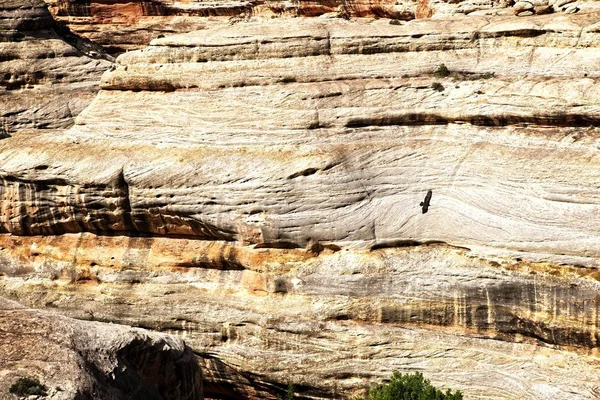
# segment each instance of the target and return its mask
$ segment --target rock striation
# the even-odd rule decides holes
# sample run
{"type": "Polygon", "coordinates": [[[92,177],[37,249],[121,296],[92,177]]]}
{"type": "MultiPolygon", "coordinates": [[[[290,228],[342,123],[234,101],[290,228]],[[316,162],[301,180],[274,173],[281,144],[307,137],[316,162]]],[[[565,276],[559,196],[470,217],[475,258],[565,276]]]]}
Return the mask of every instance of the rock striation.
{"type": "Polygon", "coordinates": [[[0,293],[32,306],[52,307],[77,318],[106,320],[183,335],[204,362],[207,397],[273,398],[291,381],[303,398],[351,397],[373,381],[388,377],[391,370],[424,370],[435,384],[464,391],[468,398],[598,399],[597,372],[600,226],[594,216],[600,213],[598,184],[600,12],[582,7],[578,13],[554,12],[519,16],[506,6],[502,15],[484,13],[414,20],[399,25],[397,21],[287,18],[241,22],[215,21],[208,29],[154,39],[146,49],[124,53],[101,79],[101,90],[68,131],[18,132],[0,143],[0,293]]]}
{"type": "Polygon", "coordinates": [[[73,34],[56,23],[42,0],[5,0],[0,5],[0,136],[5,136],[15,131],[25,129],[57,129],[71,126],[76,115],[88,105],[99,89],[98,82],[101,74],[111,65],[110,57],[106,56],[101,48],[73,34]]]}
{"type": "Polygon", "coordinates": [[[8,389],[20,377],[35,377],[48,387],[48,399],[124,399],[189,400],[202,399],[202,373],[193,353],[181,339],[162,334],[116,325],[74,320],[54,313],[29,309],[11,301],[0,299],[0,359],[2,363],[0,379],[0,391],[2,398],[9,398],[8,389]]]}
{"type": "Polygon", "coordinates": [[[384,378],[393,369],[427,371],[434,383],[463,390],[470,398],[494,398],[499,387],[512,399],[596,398],[598,319],[598,211],[598,70],[600,37],[596,12],[540,15],[529,19],[510,15],[421,20],[395,26],[385,21],[298,19],[240,23],[156,39],[147,49],[124,53],[102,79],[100,93],[67,132],[19,133],[0,141],[0,224],[3,279],[0,292],[30,305],[55,307],[76,318],[103,319],[182,334],[205,360],[207,394],[227,393],[232,398],[270,398],[288,382],[294,382],[306,399],[356,394],[371,380],[384,378]],[[240,373],[235,382],[224,371],[240,373]]]}
{"type": "Polygon", "coordinates": [[[28,304],[50,307],[80,319],[116,320],[121,323],[181,335],[203,360],[206,397],[273,398],[289,383],[295,383],[299,399],[350,398],[372,382],[389,377],[390,370],[422,371],[437,385],[462,390],[469,399],[545,399],[549,398],[595,399],[600,391],[597,382],[598,271],[519,261],[491,261],[475,257],[468,251],[440,245],[417,246],[369,251],[326,251],[318,255],[298,250],[233,247],[225,243],[191,241],[187,239],[104,237],[91,234],[67,235],[55,237],[20,237],[0,236],[0,264],[5,278],[0,283],[0,292],[28,304]]]}
{"type": "Polygon", "coordinates": [[[210,28],[218,25],[228,19],[231,24],[252,20],[256,22],[267,18],[290,17],[353,18],[390,18],[397,24],[417,18],[445,18],[457,16],[497,16],[516,15],[521,17],[554,13],[576,13],[580,11],[598,11],[598,2],[581,0],[533,0],[529,1],[499,0],[466,0],[460,1],[438,0],[380,0],[375,2],[362,0],[326,1],[290,1],[286,0],[268,1],[259,0],[249,1],[230,0],[226,2],[181,0],[177,1],[157,0],[113,0],[109,2],[98,0],[46,0],[54,16],[74,31],[102,45],[112,54],[143,48],[153,39],[166,35],[210,28]]]}
{"type": "Polygon", "coordinates": [[[491,23],[488,18],[470,19],[455,24],[424,21],[405,27],[380,22],[366,23],[302,21],[291,34],[280,22],[248,24],[156,40],[149,49],[120,56],[118,65],[103,76],[102,90],[69,131],[42,135],[23,134],[0,142],[2,189],[0,231],[21,235],[46,235],[83,232],[154,235],[232,241],[264,247],[299,247],[376,248],[408,243],[442,242],[473,249],[530,254],[529,257],[596,265],[600,227],[590,216],[600,211],[596,181],[598,106],[598,38],[594,25],[580,22],[574,34],[576,19],[548,16],[533,23],[509,18],[491,23]],[[433,190],[429,212],[423,214],[420,204],[429,190],[433,190]],[[579,64],[576,71],[558,61],[567,57],[579,64]],[[448,70],[446,77],[435,76],[441,64],[448,70]],[[559,22],[571,28],[557,33],[559,22]]]}
{"type": "MultiPolygon", "coordinates": [[[[205,18],[200,18],[194,10],[204,8],[205,2],[188,2],[184,4],[179,2],[165,1],[161,2],[145,1],[70,1],[45,0],[54,17],[73,31],[103,46],[106,51],[111,54],[116,54],[146,46],[150,40],[162,35],[185,32],[192,30],[203,29],[211,23],[205,18]]],[[[224,11],[237,15],[246,8],[248,3],[239,2],[232,8],[225,6],[224,11]]],[[[214,8],[220,10],[221,6],[214,2],[214,8]]]]}
{"type": "Polygon", "coordinates": [[[299,16],[308,17],[322,16],[326,18],[373,17],[393,18],[400,20],[409,20],[415,17],[416,2],[411,0],[398,2],[389,0],[373,2],[361,0],[339,1],[293,1],[285,0],[269,1],[259,0],[255,1],[233,0],[228,1],[158,0],[113,0],[109,1],[95,0],[45,0],[56,19],[67,25],[75,32],[103,45],[109,53],[116,54],[145,47],[152,39],[166,35],[210,28],[228,21],[232,24],[257,18],[261,19],[270,18],[299,16]]]}

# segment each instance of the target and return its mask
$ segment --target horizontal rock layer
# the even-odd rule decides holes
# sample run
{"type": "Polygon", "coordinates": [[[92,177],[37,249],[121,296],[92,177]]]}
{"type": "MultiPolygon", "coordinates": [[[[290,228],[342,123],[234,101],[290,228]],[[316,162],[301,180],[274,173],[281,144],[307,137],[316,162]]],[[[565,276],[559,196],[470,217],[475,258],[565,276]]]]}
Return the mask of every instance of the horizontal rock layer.
{"type": "Polygon", "coordinates": [[[139,398],[161,400],[188,400],[203,399],[201,370],[192,352],[181,339],[162,334],[116,325],[74,320],[54,313],[29,309],[11,301],[0,299],[0,358],[2,362],[0,369],[0,390],[3,398],[7,398],[9,387],[21,377],[36,378],[47,387],[48,399],[70,399],[101,398],[107,400],[129,398],[135,399],[139,398]]]}
{"type": "Polygon", "coordinates": [[[318,256],[307,251],[283,249],[259,249],[183,239],[104,237],[87,234],[52,237],[26,237],[0,236],[1,293],[31,305],[51,307],[78,318],[117,322],[180,334],[205,361],[206,396],[225,392],[230,398],[273,398],[279,387],[269,382],[295,383],[299,398],[349,397],[371,383],[387,377],[392,369],[407,371],[422,370],[434,383],[463,391],[468,399],[544,399],[548,398],[593,399],[600,393],[597,384],[598,298],[599,287],[597,271],[535,263],[483,260],[464,250],[436,245],[374,250],[366,252],[325,250],[318,256]]]}
{"type": "Polygon", "coordinates": [[[409,20],[415,17],[416,2],[412,0],[399,2],[386,0],[373,3],[361,0],[342,1],[338,0],[326,1],[262,1],[200,1],[184,0],[180,1],[160,0],[113,0],[109,1],[95,0],[45,0],[56,19],[68,25],[73,31],[103,45],[112,54],[145,47],[151,40],[159,36],[208,28],[230,18],[231,24],[253,18],[273,18],[283,16],[318,16],[323,15],[327,17],[382,17],[409,20]]]}
{"type": "Polygon", "coordinates": [[[473,398],[495,398],[499,387],[511,398],[597,398],[598,289],[599,189],[597,182],[600,109],[598,101],[599,13],[583,12],[529,17],[473,15],[461,18],[412,21],[405,24],[299,18],[230,24],[214,21],[210,29],[155,39],[147,49],[125,53],[102,79],[102,90],[68,132],[21,132],[0,142],[0,223],[3,278],[0,293],[30,304],[52,306],[79,318],[110,320],[181,333],[206,362],[209,394],[268,399],[288,382],[294,382],[305,399],[352,395],[373,380],[389,376],[391,369],[425,370],[434,383],[462,390],[473,398]],[[241,371],[232,383],[231,370],[241,371]]]}
{"type": "Polygon", "coordinates": [[[99,88],[98,83],[100,76],[111,64],[109,59],[99,47],[71,33],[66,29],[56,24],[43,1],[29,0],[10,0],[0,3],[0,138],[20,129],[50,129],[65,128],[71,126],[76,115],[89,104],[99,88]]]}
{"type": "Polygon", "coordinates": [[[137,0],[131,1],[119,0],[107,2],[100,0],[87,0],[83,1],[71,0],[62,1],[54,0],[44,0],[49,4],[53,13],[59,17],[73,16],[82,17],[91,17],[91,22],[105,22],[109,19],[118,24],[126,19],[134,23],[145,17],[172,17],[177,16],[214,17],[250,16],[254,15],[267,16],[316,16],[332,12],[336,12],[342,9],[350,16],[389,17],[399,12],[398,3],[390,1],[383,1],[372,3],[360,0],[355,0],[344,2],[339,0],[325,1],[304,0],[299,2],[285,1],[245,1],[233,0],[224,2],[184,0],[179,1],[161,0],[137,0]]]}
{"type": "Polygon", "coordinates": [[[54,16],[76,32],[102,45],[113,54],[145,47],[152,39],[165,35],[209,28],[228,17],[231,23],[269,18],[296,16],[331,18],[393,18],[398,23],[416,18],[439,18],[455,16],[508,15],[524,16],[538,14],[587,12],[600,10],[597,1],[555,0],[522,1],[502,0],[464,0],[460,1],[438,0],[410,0],[396,1],[384,0],[369,2],[363,0],[331,1],[242,1],[232,0],[225,2],[182,0],[178,1],[156,0],[112,0],[108,2],[100,0],[46,0],[54,16]]]}
{"type": "Polygon", "coordinates": [[[484,18],[461,33],[459,25],[424,22],[407,27],[373,24],[301,22],[293,34],[280,33],[280,22],[254,24],[157,40],[148,50],[122,55],[118,66],[103,77],[103,90],[70,131],[43,135],[22,134],[0,142],[1,207],[0,231],[22,235],[59,234],[68,232],[135,233],[233,241],[271,247],[327,246],[373,248],[411,242],[438,241],[464,247],[547,255],[548,259],[596,265],[600,228],[591,216],[600,212],[596,179],[599,114],[596,65],[598,60],[596,27],[575,18],[556,36],[559,20],[539,18],[536,23],[508,20],[492,23],[484,18]],[[446,77],[435,77],[435,66],[443,63],[452,73],[446,77]],[[429,189],[433,194],[427,214],[420,205],[429,189]],[[578,70],[569,69],[564,60],[578,61],[578,70]]]}

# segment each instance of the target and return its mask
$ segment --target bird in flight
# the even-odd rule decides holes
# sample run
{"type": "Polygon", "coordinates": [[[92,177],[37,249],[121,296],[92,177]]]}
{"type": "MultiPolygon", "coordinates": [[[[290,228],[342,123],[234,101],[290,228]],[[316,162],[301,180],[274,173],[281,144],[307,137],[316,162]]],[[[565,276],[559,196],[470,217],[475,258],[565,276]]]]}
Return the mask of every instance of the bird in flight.
{"type": "Polygon", "coordinates": [[[425,198],[423,202],[419,203],[422,208],[422,213],[425,214],[428,210],[430,203],[430,202],[432,195],[432,190],[428,190],[428,191],[425,198]]]}

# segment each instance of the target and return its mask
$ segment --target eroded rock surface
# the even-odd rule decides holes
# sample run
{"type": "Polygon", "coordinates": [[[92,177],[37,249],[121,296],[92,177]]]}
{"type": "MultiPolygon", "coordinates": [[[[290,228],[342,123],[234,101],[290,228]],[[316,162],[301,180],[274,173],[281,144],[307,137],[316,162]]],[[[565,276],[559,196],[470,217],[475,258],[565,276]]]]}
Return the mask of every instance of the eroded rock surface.
{"type": "Polygon", "coordinates": [[[209,392],[239,398],[273,398],[278,390],[293,381],[305,398],[349,397],[372,381],[389,376],[392,369],[423,370],[435,384],[465,391],[467,398],[598,399],[598,263],[600,239],[598,188],[600,14],[592,10],[517,17],[511,9],[504,15],[473,15],[398,23],[295,18],[235,23],[214,21],[209,29],[155,39],[147,49],[125,53],[103,77],[101,92],[67,132],[21,133],[0,141],[0,172],[1,292],[30,305],[54,307],[77,318],[109,320],[183,334],[205,362],[209,392]]]}
{"type": "Polygon", "coordinates": [[[544,255],[548,259],[595,265],[600,241],[598,222],[589,217],[600,213],[597,182],[598,114],[598,38],[592,15],[583,18],[554,17],[528,22],[514,18],[492,22],[486,17],[442,24],[426,21],[407,27],[373,23],[302,21],[292,33],[279,20],[158,39],[149,49],[120,56],[118,66],[103,76],[103,89],[70,131],[41,135],[22,134],[0,142],[2,189],[0,231],[21,235],[87,232],[181,236],[277,247],[331,246],[369,248],[391,246],[401,243],[441,241],[458,246],[544,255]],[[428,212],[423,214],[420,204],[429,189],[433,192],[428,212]],[[437,77],[434,70],[443,63],[454,75],[437,77]],[[574,70],[561,61],[568,58],[579,66],[574,70]]]}
{"type": "Polygon", "coordinates": [[[329,18],[368,17],[379,17],[409,20],[415,17],[416,2],[412,0],[402,1],[387,0],[374,2],[360,0],[340,1],[291,1],[287,0],[269,1],[247,1],[233,0],[229,1],[157,0],[113,0],[108,2],[100,0],[45,0],[54,16],[60,21],[65,23],[74,31],[104,46],[107,51],[114,54],[145,47],[152,39],[170,34],[210,28],[228,21],[233,24],[254,19],[259,19],[296,16],[310,17],[321,16],[329,18]]]}
{"type": "Polygon", "coordinates": [[[407,371],[422,370],[437,385],[462,390],[468,399],[548,399],[552,398],[593,399],[600,393],[597,383],[598,293],[600,288],[597,271],[518,261],[490,261],[474,257],[466,250],[437,245],[363,251],[325,251],[318,255],[299,250],[233,247],[225,243],[196,241],[184,239],[102,237],[86,234],[55,237],[22,237],[17,244],[9,235],[0,236],[0,262],[4,276],[0,291],[28,304],[51,307],[81,319],[111,320],[181,335],[204,360],[206,396],[225,394],[231,398],[271,398],[289,382],[295,383],[300,398],[349,398],[372,382],[388,377],[392,369],[407,371]]]}
{"type": "Polygon", "coordinates": [[[57,129],[71,126],[76,115],[88,105],[99,89],[99,81],[101,74],[109,68],[111,62],[100,47],[73,34],[55,22],[42,0],[4,0],[0,5],[0,138],[21,129],[57,129]]]}
{"type": "Polygon", "coordinates": [[[521,17],[557,13],[575,13],[600,10],[597,1],[573,0],[535,0],[528,1],[496,0],[380,0],[375,2],[362,0],[306,1],[289,1],[285,0],[269,1],[244,1],[234,0],[224,1],[162,0],[113,0],[109,2],[100,0],[45,0],[49,5],[53,15],[76,32],[101,44],[112,54],[118,54],[125,51],[143,48],[153,39],[161,36],[201,29],[208,29],[228,19],[230,24],[248,21],[260,21],[266,18],[291,17],[350,18],[391,18],[397,24],[417,18],[445,18],[457,16],[497,16],[516,15],[521,17]]]}
{"type": "Polygon", "coordinates": [[[179,338],[163,334],[111,324],[73,320],[49,311],[44,312],[23,307],[17,303],[0,298],[0,395],[2,399],[17,398],[8,393],[9,388],[19,377],[34,377],[47,387],[49,399],[94,399],[119,400],[123,399],[188,400],[202,399],[202,373],[193,353],[179,338]]]}

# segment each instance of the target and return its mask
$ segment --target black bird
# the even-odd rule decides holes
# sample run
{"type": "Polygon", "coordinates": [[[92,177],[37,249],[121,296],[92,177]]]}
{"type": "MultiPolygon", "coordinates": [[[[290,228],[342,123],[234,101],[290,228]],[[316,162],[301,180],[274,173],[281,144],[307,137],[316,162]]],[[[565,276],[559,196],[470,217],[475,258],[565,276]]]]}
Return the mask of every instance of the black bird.
{"type": "Polygon", "coordinates": [[[419,203],[422,208],[422,213],[425,214],[428,210],[430,203],[430,202],[432,195],[432,190],[428,190],[428,191],[425,198],[423,202],[419,203]]]}

